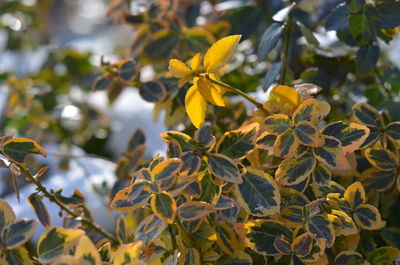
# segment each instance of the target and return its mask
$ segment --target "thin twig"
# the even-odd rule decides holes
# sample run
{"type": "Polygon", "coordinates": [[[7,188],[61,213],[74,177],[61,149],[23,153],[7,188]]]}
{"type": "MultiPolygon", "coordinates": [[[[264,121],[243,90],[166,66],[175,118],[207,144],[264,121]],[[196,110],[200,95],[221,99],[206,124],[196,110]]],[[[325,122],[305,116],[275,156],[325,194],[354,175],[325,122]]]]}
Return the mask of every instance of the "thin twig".
{"type": "MultiPolygon", "coordinates": [[[[114,236],[97,225],[90,220],[86,218],[79,215],[61,203],[54,194],[50,193],[41,183],[40,181],[36,179],[26,167],[21,163],[19,163],[15,161],[11,162],[16,165],[26,177],[36,185],[38,190],[46,197],[52,202],[56,203],[59,207],[70,215],[79,220],[83,223],[89,226],[96,231],[113,242],[115,244],[119,244],[117,240],[114,236]]],[[[1,153],[2,155],[6,155],[2,152],[1,153]]]]}
{"type": "Polygon", "coordinates": [[[205,78],[211,82],[217,85],[225,88],[231,92],[241,96],[253,104],[259,109],[266,112],[268,115],[269,113],[269,111],[264,108],[263,104],[259,102],[254,98],[248,95],[242,91],[225,83],[222,82],[211,78],[207,75],[199,75],[199,77],[205,78]]]}

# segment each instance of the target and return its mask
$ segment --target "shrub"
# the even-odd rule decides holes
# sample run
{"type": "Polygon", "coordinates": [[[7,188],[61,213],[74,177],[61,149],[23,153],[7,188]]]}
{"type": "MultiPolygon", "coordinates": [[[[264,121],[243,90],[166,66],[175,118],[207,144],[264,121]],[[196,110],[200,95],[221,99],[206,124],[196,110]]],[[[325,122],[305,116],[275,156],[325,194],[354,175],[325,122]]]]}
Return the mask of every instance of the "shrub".
{"type": "MultiPolygon", "coordinates": [[[[287,16],[270,24],[259,40],[258,59],[263,60],[280,44],[283,50],[264,77],[263,90],[269,89],[268,99],[262,103],[251,93],[260,82],[260,74],[245,76],[243,68],[234,68],[230,62],[235,58],[240,40],[251,36],[238,34],[222,37],[231,25],[223,21],[215,21],[202,27],[193,27],[192,16],[186,16],[186,25],[161,1],[153,3],[147,11],[139,14],[128,14],[122,1],[112,1],[109,14],[132,25],[138,32],[131,48],[131,54],[135,59],[103,64],[103,73],[94,82],[93,89],[107,89],[112,99],[127,85],[136,85],[144,99],[155,103],[156,112],[166,110],[165,123],[173,129],[160,134],[167,147],[165,156],[158,155],[148,161],[144,159],[145,135],[139,130],[134,133],[123,156],[118,160],[115,172],[118,180],[110,191],[110,209],[121,212],[116,222],[115,233],[110,233],[95,223],[86,205],[85,196],[77,190],[68,198],[61,191],[48,190],[39,179],[47,169],[43,167],[34,174],[24,159],[29,154],[46,155],[45,150],[33,140],[5,135],[1,139],[2,166],[10,169],[13,176],[24,175],[38,189],[28,197],[40,223],[49,229],[40,237],[36,251],[29,250],[27,243],[38,222],[34,220],[17,220],[10,206],[0,199],[0,228],[1,264],[153,264],[308,264],[395,264],[400,254],[400,233],[396,211],[400,186],[400,122],[392,119],[388,111],[379,111],[368,103],[351,104],[351,114],[343,113],[341,103],[333,99],[336,92],[322,90],[318,75],[329,72],[329,83],[336,83],[340,94],[348,81],[328,70],[329,63],[320,64],[319,72],[295,69],[305,67],[290,65],[289,47],[292,31],[299,30],[310,45],[318,45],[318,41],[300,18],[304,8],[301,3],[290,5],[279,13],[287,16]],[[65,219],[65,227],[52,226],[43,198],[47,198],[59,206],[65,219]],[[150,63],[157,72],[154,81],[140,82],[140,67],[150,63]],[[253,106],[248,107],[241,102],[234,103],[234,97],[242,99],[253,106]],[[178,123],[185,124],[185,131],[176,130],[178,123]],[[241,86],[250,86],[243,89],[235,88],[236,82],[241,86]],[[309,82],[316,79],[318,85],[309,82]]],[[[359,79],[365,91],[369,89],[369,78],[379,76],[377,37],[389,42],[399,22],[391,9],[400,10],[399,2],[366,4],[362,1],[348,1],[337,6],[326,22],[326,28],[337,30],[338,37],[346,44],[357,46],[356,69],[351,69],[354,79],[359,79]]],[[[379,83],[381,89],[375,88],[389,105],[394,103],[395,80],[379,83]]],[[[298,64],[320,59],[330,61],[327,57],[314,54],[298,64]]],[[[353,59],[341,58],[342,62],[348,63],[353,59]]]]}

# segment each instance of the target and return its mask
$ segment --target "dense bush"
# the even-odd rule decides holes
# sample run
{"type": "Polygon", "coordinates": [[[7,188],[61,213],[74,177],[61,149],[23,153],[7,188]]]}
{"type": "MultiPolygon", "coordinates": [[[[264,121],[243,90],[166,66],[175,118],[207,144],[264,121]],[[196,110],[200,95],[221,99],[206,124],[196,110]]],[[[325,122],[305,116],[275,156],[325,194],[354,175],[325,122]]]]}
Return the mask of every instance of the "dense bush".
{"type": "MultiPolygon", "coordinates": [[[[81,76],[93,73],[89,57],[72,51],[62,51],[39,73],[19,79],[7,72],[0,76],[9,90],[6,118],[2,123],[1,166],[9,169],[18,195],[17,179],[23,176],[38,188],[28,199],[39,220],[18,220],[6,201],[0,200],[0,264],[152,264],[217,264],[394,264],[399,261],[400,231],[398,213],[400,182],[400,123],[399,106],[400,76],[381,51],[382,42],[390,43],[400,25],[400,3],[395,1],[300,1],[296,3],[269,1],[241,2],[154,1],[145,9],[134,12],[131,1],[114,0],[106,11],[114,20],[132,26],[136,32],[132,42],[127,48],[128,57],[116,62],[102,61],[101,72],[93,81],[92,90],[106,90],[112,103],[126,87],[135,86],[144,100],[155,103],[155,116],[164,111],[165,124],[171,129],[160,136],[167,146],[166,155],[145,159],[146,137],[140,129],[133,134],[123,155],[117,160],[115,173],[118,179],[109,192],[109,210],[120,212],[113,234],[96,224],[88,207],[84,194],[77,190],[69,197],[45,187],[40,180],[48,168],[35,165],[26,157],[30,154],[46,156],[46,151],[38,143],[48,137],[68,145],[79,144],[89,151],[97,129],[105,126],[99,120],[102,114],[92,111],[88,105],[80,105],[89,114],[78,127],[82,138],[52,115],[57,107],[57,94],[66,94],[81,76]],[[64,218],[64,227],[53,227],[43,197],[58,205],[64,218]],[[39,222],[48,229],[40,238],[36,250],[28,242],[39,222]],[[329,45],[320,43],[327,31],[335,31],[337,39],[329,45]],[[11,128],[18,131],[18,135],[37,136],[35,141],[4,133],[11,128]],[[66,72],[61,75],[52,72],[53,64],[66,64],[66,72]],[[58,87],[39,93],[29,93],[37,85],[58,87]],[[142,78],[149,66],[155,71],[150,81],[142,78]],[[92,127],[88,122],[92,118],[97,121],[92,127]]],[[[82,90],[87,91],[89,86],[83,82],[82,90]]]]}

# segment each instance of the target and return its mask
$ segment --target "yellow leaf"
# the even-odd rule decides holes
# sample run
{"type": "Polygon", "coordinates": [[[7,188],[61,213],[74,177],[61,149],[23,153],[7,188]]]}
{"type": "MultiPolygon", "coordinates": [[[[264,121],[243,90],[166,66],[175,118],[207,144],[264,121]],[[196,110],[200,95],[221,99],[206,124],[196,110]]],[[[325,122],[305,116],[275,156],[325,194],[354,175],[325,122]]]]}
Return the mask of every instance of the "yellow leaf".
{"type": "Polygon", "coordinates": [[[142,251],[143,243],[140,241],[132,243],[123,245],[122,245],[113,253],[111,259],[114,262],[111,264],[118,265],[127,264],[131,265],[135,265],[144,264],[139,258],[142,251]]]}
{"type": "Polygon", "coordinates": [[[191,67],[193,72],[198,72],[200,69],[201,59],[201,55],[202,54],[198,53],[192,58],[191,63],[191,67]]]}
{"type": "Polygon", "coordinates": [[[169,70],[172,75],[173,76],[177,78],[183,78],[191,75],[191,70],[182,62],[176,59],[173,59],[169,61],[169,70]]]}
{"type": "Polygon", "coordinates": [[[231,58],[236,50],[236,49],[242,35],[233,35],[221,39],[215,43],[210,47],[205,55],[204,59],[204,63],[206,71],[209,72],[217,73],[224,65],[228,63],[231,58]]]}
{"type": "Polygon", "coordinates": [[[180,88],[184,86],[183,85],[192,79],[192,76],[187,76],[185,77],[181,77],[183,78],[179,79],[178,83],[178,87],[180,88]]]}
{"type": "Polygon", "coordinates": [[[212,104],[219,106],[225,106],[225,102],[216,86],[208,80],[203,78],[201,78],[196,80],[195,79],[195,83],[197,80],[197,84],[198,90],[205,100],[206,100],[212,104]]]}
{"type": "Polygon", "coordinates": [[[269,96],[269,100],[265,103],[265,107],[269,109],[275,113],[279,113],[288,114],[296,107],[301,103],[301,97],[299,93],[292,87],[279,85],[273,88],[272,89],[269,96]]]}
{"type": "Polygon", "coordinates": [[[185,105],[186,111],[191,121],[196,128],[200,128],[203,124],[205,119],[206,111],[206,103],[204,99],[198,90],[196,83],[187,91],[187,93],[185,99],[185,105]]]}

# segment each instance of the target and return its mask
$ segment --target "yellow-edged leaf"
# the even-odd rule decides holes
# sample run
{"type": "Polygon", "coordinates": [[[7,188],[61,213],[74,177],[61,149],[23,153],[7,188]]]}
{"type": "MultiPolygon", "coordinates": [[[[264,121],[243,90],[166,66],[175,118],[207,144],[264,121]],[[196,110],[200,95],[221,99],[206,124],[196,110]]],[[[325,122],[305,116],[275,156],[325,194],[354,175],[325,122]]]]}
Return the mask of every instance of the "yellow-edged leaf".
{"type": "Polygon", "coordinates": [[[75,256],[78,257],[82,258],[88,261],[93,265],[102,265],[101,257],[100,256],[97,249],[93,243],[88,236],[84,235],[79,240],[77,247],[76,246],[75,256]]]}
{"type": "Polygon", "coordinates": [[[344,194],[344,199],[354,208],[358,206],[359,205],[364,203],[366,199],[365,191],[364,188],[360,182],[356,182],[347,187],[347,188],[344,194]]]}
{"type": "Polygon", "coordinates": [[[132,243],[119,246],[119,248],[112,254],[111,259],[113,261],[113,265],[133,264],[134,265],[145,264],[144,262],[140,262],[139,258],[140,254],[142,251],[143,244],[140,240],[139,242],[132,243]]]}

